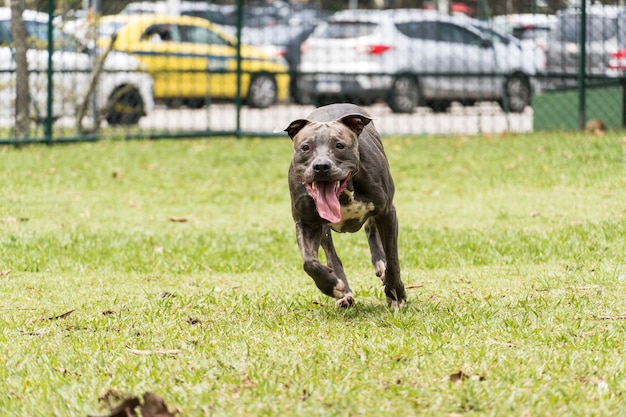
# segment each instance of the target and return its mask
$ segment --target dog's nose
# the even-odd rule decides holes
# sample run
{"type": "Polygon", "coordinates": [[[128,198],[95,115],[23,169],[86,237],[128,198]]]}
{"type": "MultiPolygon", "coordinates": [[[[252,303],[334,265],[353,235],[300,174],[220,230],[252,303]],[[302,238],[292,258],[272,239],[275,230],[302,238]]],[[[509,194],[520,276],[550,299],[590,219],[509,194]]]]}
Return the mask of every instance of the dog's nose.
{"type": "Polygon", "coordinates": [[[329,161],[320,161],[313,164],[313,170],[317,173],[326,173],[330,170],[331,166],[331,165],[329,161]]]}

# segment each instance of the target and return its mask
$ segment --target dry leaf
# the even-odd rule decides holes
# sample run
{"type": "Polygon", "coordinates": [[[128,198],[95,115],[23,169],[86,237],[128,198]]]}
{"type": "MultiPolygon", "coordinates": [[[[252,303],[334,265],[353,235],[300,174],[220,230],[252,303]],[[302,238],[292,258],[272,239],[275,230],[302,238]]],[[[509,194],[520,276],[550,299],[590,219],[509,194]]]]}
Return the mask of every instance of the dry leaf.
{"type": "Polygon", "coordinates": [[[424,287],[424,284],[410,284],[405,286],[406,289],[419,288],[424,287]]]}
{"type": "Polygon", "coordinates": [[[6,276],[10,274],[11,273],[11,269],[8,269],[0,271],[0,277],[6,276]]]}
{"type": "Polygon", "coordinates": [[[626,312],[625,314],[613,315],[598,315],[597,317],[600,319],[606,319],[613,320],[626,319],[626,312]]]}
{"type": "Polygon", "coordinates": [[[54,316],[48,317],[47,320],[53,320],[62,319],[66,318],[76,310],[71,310],[62,314],[54,316]]]}
{"type": "Polygon", "coordinates": [[[167,408],[165,401],[158,395],[152,392],[146,392],[143,396],[143,404],[141,407],[141,417],[173,417],[175,413],[170,413],[167,408]]]}
{"type": "Polygon", "coordinates": [[[459,371],[449,376],[449,380],[452,382],[460,382],[464,381],[468,379],[474,380],[483,381],[486,379],[484,376],[474,375],[469,375],[467,374],[462,370],[459,371]]]}
{"type": "Polygon", "coordinates": [[[253,381],[251,380],[249,376],[245,376],[247,377],[243,380],[243,388],[249,389],[254,388],[257,384],[253,381]]]}
{"type": "Polygon", "coordinates": [[[589,384],[594,385],[601,391],[608,391],[609,387],[607,381],[603,378],[597,376],[587,377],[583,376],[578,378],[579,381],[584,383],[588,383],[589,384]]]}
{"type": "Polygon", "coordinates": [[[509,347],[513,347],[514,345],[513,343],[509,342],[500,342],[490,338],[487,338],[487,341],[489,344],[503,346],[509,347]]]}
{"type": "Polygon", "coordinates": [[[168,220],[171,222],[180,223],[184,223],[188,222],[188,219],[183,217],[177,217],[173,216],[168,218],[168,220]]]}
{"type": "Polygon", "coordinates": [[[47,331],[45,330],[42,330],[38,331],[30,331],[32,332],[21,331],[20,334],[28,336],[41,336],[47,333],[47,331]]]}
{"type": "Polygon", "coordinates": [[[180,351],[175,349],[173,350],[161,349],[160,348],[155,350],[143,350],[135,349],[127,345],[125,347],[128,352],[137,355],[141,355],[146,356],[155,354],[160,355],[177,355],[181,352],[180,351]]]}
{"type": "Polygon", "coordinates": [[[116,171],[112,173],[112,178],[116,180],[121,180],[123,176],[124,175],[120,172],[116,171]]]}
{"type": "Polygon", "coordinates": [[[164,291],[166,292],[161,292],[158,296],[158,298],[167,298],[176,297],[176,295],[172,293],[168,292],[164,291]]]}

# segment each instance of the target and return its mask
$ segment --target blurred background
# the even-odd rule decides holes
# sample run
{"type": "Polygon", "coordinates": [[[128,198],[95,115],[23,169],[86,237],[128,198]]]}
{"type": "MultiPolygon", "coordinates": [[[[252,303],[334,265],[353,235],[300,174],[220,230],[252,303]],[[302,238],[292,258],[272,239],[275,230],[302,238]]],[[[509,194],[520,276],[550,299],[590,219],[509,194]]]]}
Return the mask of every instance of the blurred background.
{"type": "Polygon", "coordinates": [[[292,120],[306,116],[315,106],[348,101],[362,105],[373,115],[381,134],[396,135],[466,134],[586,129],[621,129],[625,124],[624,73],[626,66],[626,6],[623,1],[505,0],[451,0],[249,1],[201,1],[179,0],[147,1],[106,0],[42,1],[0,1],[0,142],[96,140],[105,137],[136,138],[273,135],[292,120]]]}

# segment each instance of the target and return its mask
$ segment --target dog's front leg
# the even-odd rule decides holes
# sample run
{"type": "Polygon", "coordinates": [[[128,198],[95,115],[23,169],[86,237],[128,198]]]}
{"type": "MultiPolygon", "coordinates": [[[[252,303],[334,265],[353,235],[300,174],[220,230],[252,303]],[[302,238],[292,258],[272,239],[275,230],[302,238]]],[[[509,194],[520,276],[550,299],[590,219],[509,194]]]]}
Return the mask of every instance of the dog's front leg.
{"type": "Polygon", "coordinates": [[[334,273],[335,276],[345,284],[344,292],[344,296],[337,299],[336,306],[345,308],[350,307],[354,302],[354,297],[352,291],[349,286],[343,267],[341,260],[337,254],[333,243],[331,231],[327,226],[324,226],[322,230],[322,239],[321,244],[326,256],[327,264],[334,273]]]}
{"type": "Polygon", "coordinates": [[[398,251],[398,223],[395,208],[393,204],[387,212],[376,217],[376,225],[385,254],[387,265],[383,281],[387,302],[391,308],[400,308],[402,304],[406,299],[406,294],[404,285],[401,279],[399,258],[398,251]]]}
{"type": "Polygon", "coordinates": [[[383,282],[385,281],[386,259],[380,236],[377,229],[375,221],[373,218],[369,218],[365,224],[365,230],[371,254],[371,261],[375,269],[375,273],[383,282]]]}
{"type": "Polygon", "coordinates": [[[351,304],[346,301],[347,305],[339,304],[339,302],[349,296],[353,301],[351,291],[344,280],[339,279],[332,269],[325,265],[322,265],[319,260],[319,249],[323,235],[323,226],[320,224],[305,224],[299,221],[296,224],[296,231],[297,241],[301,251],[303,262],[303,267],[307,274],[312,277],[318,289],[327,295],[336,298],[339,306],[346,307],[351,304]]]}

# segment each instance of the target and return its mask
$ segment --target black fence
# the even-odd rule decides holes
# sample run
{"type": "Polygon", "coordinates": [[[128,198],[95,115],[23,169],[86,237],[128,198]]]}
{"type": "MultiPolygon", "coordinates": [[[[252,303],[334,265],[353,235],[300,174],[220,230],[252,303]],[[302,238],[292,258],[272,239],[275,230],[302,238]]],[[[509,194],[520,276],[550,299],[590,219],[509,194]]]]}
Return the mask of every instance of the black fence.
{"type": "Polygon", "coordinates": [[[465,134],[579,129],[588,124],[610,129],[623,127],[625,113],[623,72],[626,68],[626,7],[616,2],[568,7],[562,1],[430,1],[268,2],[239,2],[173,1],[130,2],[121,1],[84,1],[35,4],[31,9],[0,9],[0,143],[53,142],[96,140],[107,137],[138,138],[274,135],[294,119],[304,117],[317,105],[349,101],[363,105],[375,118],[378,129],[385,135],[465,134]]]}

